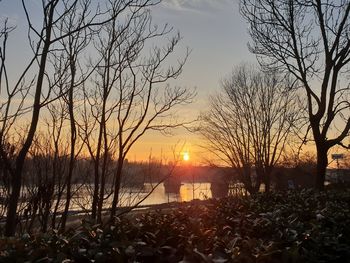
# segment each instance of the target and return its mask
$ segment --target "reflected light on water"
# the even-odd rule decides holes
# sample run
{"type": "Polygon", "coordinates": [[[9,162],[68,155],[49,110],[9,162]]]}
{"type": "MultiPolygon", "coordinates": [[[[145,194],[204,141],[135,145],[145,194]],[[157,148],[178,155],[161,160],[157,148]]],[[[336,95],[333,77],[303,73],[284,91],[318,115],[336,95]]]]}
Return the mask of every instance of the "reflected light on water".
{"type": "MultiPolygon", "coordinates": [[[[203,200],[212,197],[211,188],[210,190],[211,184],[206,182],[202,183],[193,183],[185,182],[181,185],[179,193],[166,193],[165,188],[163,183],[159,185],[154,190],[140,205],[152,205],[173,202],[191,201],[193,198],[203,200]]],[[[152,190],[153,185],[149,183],[146,183],[142,190],[137,188],[122,188],[121,191],[119,206],[131,206],[140,201],[152,190]]],[[[86,185],[75,192],[76,194],[73,198],[70,206],[70,210],[75,211],[86,210],[91,208],[92,199],[90,190],[91,186],[86,185]]],[[[109,196],[105,201],[105,208],[109,208],[112,202],[112,196],[109,196]]],[[[61,204],[58,211],[61,212],[64,208],[64,204],[61,204]]]]}
{"type": "Polygon", "coordinates": [[[181,185],[180,190],[179,202],[180,201],[190,201],[194,199],[199,199],[203,200],[204,199],[211,198],[212,196],[209,183],[198,183],[190,184],[192,183],[188,183],[181,185]],[[194,187],[194,192],[193,190],[194,187]]]}

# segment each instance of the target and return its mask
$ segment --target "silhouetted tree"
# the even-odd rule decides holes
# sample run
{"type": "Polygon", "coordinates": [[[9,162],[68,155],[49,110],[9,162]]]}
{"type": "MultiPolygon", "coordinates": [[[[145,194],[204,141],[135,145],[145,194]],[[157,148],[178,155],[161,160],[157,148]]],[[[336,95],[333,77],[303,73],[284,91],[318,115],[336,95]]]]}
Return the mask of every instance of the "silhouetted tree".
{"type": "Polygon", "coordinates": [[[234,70],[231,76],[222,82],[222,92],[210,98],[209,110],[201,115],[201,124],[200,131],[205,139],[205,147],[217,156],[219,160],[234,168],[240,172],[241,179],[250,193],[258,192],[261,182],[265,183],[266,191],[270,191],[270,176],[273,169],[280,158],[298,117],[296,106],[296,93],[292,90],[288,80],[282,80],[276,73],[264,73],[246,65],[241,65],[234,70]],[[252,181],[252,170],[256,171],[256,178],[252,181]]]}
{"type": "Polygon", "coordinates": [[[336,145],[348,148],[343,142],[350,130],[350,106],[349,102],[350,88],[348,81],[348,67],[350,59],[350,40],[349,36],[350,24],[350,0],[303,0],[299,1],[289,0],[241,0],[241,12],[249,23],[249,30],[252,40],[249,48],[255,54],[262,65],[269,69],[277,69],[293,76],[304,91],[307,98],[308,117],[317,151],[317,173],[315,185],[317,189],[323,189],[328,158],[327,156],[329,149],[336,145]]]}
{"type": "MultiPolygon", "coordinates": [[[[132,147],[147,131],[154,130],[166,133],[177,127],[184,126],[184,122],[176,117],[173,109],[178,106],[190,103],[194,96],[193,92],[185,88],[168,86],[167,81],[179,76],[187,59],[188,51],[177,66],[165,66],[178,43],[180,39],[179,33],[169,39],[169,43],[161,48],[154,45],[149,51],[145,48],[154,41],[162,41],[172,30],[167,25],[162,28],[153,25],[150,10],[144,8],[134,10],[124,23],[114,20],[104,26],[95,45],[101,60],[97,68],[97,73],[95,81],[95,87],[86,93],[86,98],[92,113],[98,121],[99,130],[98,134],[94,134],[89,126],[85,126],[85,131],[90,137],[84,140],[91,141],[91,136],[97,136],[97,147],[93,154],[96,162],[102,152],[107,155],[102,157],[102,166],[96,163],[95,172],[95,187],[92,210],[98,204],[99,215],[102,207],[104,180],[105,163],[112,144],[112,152],[116,153],[116,171],[114,171],[113,198],[111,210],[111,219],[115,215],[118,204],[124,160],[132,147]]],[[[155,4],[150,0],[149,4],[155,4]]]]}
{"type": "Polygon", "coordinates": [[[33,55],[16,82],[12,83],[8,79],[6,64],[6,47],[8,36],[13,28],[7,26],[6,20],[2,27],[0,35],[2,45],[0,55],[0,86],[0,90],[3,97],[1,102],[0,139],[0,155],[7,170],[11,175],[11,189],[5,227],[5,235],[9,236],[14,235],[16,228],[16,213],[20,194],[23,170],[25,160],[33,140],[38,125],[41,109],[56,99],[64,95],[67,91],[57,92],[58,97],[52,99],[53,90],[59,87],[57,76],[50,74],[52,67],[49,67],[49,60],[54,60],[62,48],[61,41],[83,30],[97,30],[105,23],[114,19],[125,10],[145,5],[148,1],[144,0],[133,0],[123,1],[121,0],[107,1],[109,5],[108,10],[112,6],[120,11],[110,16],[108,11],[104,9],[107,5],[89,5],[90,0],[45,0],[41,1],[41,14],[42,24],[33,22],[32,16],[27,1],[22,0],[22,4],[29,30],[29,45],[33,52],[33,55]],[[14,123],[26,113],[31,114],[29,123],[29,127],[21,145],[19,145],[16,154],[15,160],[8,160],[4,145],[14,128],[14,123]],[[70,27],[62,31],[60,27],[62,21],[70,17],[71,13],[79,12],[78,16],[85,15],[81,19],[81,23],[75,23],[70,27]],[[34,96],[29,107],[27,102],[29,96],[34,96]],[[87,11],[83,9],[89,7],[87,11]]]}
{"type": "Polygon", "coordinates": [[[64,144],[63,128],[66,117],[65,108],[62,101],[59,103],[48,105],[49,115],[41,126],[44,128],[36,132],[31,146],[29,150],[25,165],[26,177],[23,178],[24,184],[28,193],[25,219],[30,219],[30,223],[26,227],[26,231],[31,232],[34,224],[39,222],[41,227],[41,231],[46,232],[49,226],[50,215],[53,221],[56,216],[58,209],[53,209],[56,204],[60,202],[61,198],[60,192],[67,186],[61,182],[66,179],[66,171],[65,167],[66,161],[66,148],[64,144]],[[30,215],[32,218],[26,218],[30,215]]]}
{"type": "MultiPolygon", "coordinates": [[[[65,230],[67,218],[72,196],[72,180],[76,159],[83,145],[77,145],[77,131],[76,116],[75,112],[77,109],[76,103],[79,102],[79,97],[82,87],[85,83],[92,72],[96,68],[92,65],[86,69],[82,65],[79,57],[83,56],[88,48],[94,33],[86,28],[75,32],[60,40],[60,44],[63,46],[63,50],[59,59],[55,59],[56,73],[57,75],[64,74],[63,81],[58,83],[62,90],[66,91],[66,94],[61,98],[64,100],[68,114],[70,139],[69,146],[70,144],[69,163],[65,185],[66,185],[66,199],[64,211],[62,214],[60,225],[61,231],[65,230]],[[62,68],[62,64],[67,65],[62,68]]],[[[88,15],[91,3],[89,0],[84,2],[81,2],[73,7],[71,12],[65,16],[57,26],[57,30],[62,35],[69,31],[71,27],[83,26],[88,15]]]]}

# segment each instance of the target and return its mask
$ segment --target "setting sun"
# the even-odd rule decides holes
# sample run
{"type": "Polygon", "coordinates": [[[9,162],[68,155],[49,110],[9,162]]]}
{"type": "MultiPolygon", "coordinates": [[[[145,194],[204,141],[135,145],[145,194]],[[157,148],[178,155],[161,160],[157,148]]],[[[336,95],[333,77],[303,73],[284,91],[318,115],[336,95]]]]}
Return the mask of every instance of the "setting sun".
{"type": "Polygon", "coordinates": [[[185,161],[189,161],[190,157],[189,153],[188,152],[184,152],[183,156],[183,160],[185,161]]]}

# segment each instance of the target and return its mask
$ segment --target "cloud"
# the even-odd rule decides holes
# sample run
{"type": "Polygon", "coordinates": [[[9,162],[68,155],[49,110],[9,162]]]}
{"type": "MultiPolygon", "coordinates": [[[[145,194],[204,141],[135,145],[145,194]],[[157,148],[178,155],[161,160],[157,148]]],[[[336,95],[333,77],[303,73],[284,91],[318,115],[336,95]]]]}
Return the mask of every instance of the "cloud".
{"type": "Polygon", "coordinates": [[[165,8],[176,11],[194,12],[196,13],[209,14],[214,11],[219,10],[227,9],[228,8],[232,8],[233,5],[232,0],[163,0],[161,5],[165,8]]]}

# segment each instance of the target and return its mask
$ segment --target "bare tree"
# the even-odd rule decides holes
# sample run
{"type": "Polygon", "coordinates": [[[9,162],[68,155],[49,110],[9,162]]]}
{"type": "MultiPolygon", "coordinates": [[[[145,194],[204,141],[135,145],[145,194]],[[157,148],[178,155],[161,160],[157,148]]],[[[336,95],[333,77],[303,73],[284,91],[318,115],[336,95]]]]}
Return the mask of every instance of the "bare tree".
{"type": "MultiPolygon", "coordinates": [[[[23,72],[13,84],[8,81],[6,66],[6,59],[5,52],[8,35],[11,30],[6,23],[1,31],[0,36],[3,44],[1,49],[0,70],[1,81],[0,82],[0,89],[4,99],[1,103],[0,153],[4,163],[11,176],[11,191],[7,213],[5,233],[8,236],[14,235],[16,228],[16,212],[20,193],[23,169],[25,160],[29,149],[31,145],[38,125],[41,109],[48,104],[58,98],[52,98],[52,92],[57,86],[59,80],[50,74],[51,68],[48,63],[50,56],[56,56],[58,52],[62,49],[61,41],[78,32],[85,30],[95,30],[105,23],[113,19],[126,9],[146,5],[149,1],[146,0],[108,1],[109,5],[88,5],[92,1],[86,0],[46,0],[42,1],[42,16],[41,14],[42,23],[40,26],[33,22],[28,2],[23,0],[22,5],[28,25],[28,34],[30,47],[33,52],[33,56],[29,61],[23,72]],[[13,130],[13,126],[17,119],[25,113],[30,114],[29,128],[26,134],[22,145],[20,145],[16,154],[15,160],[8,160],[4,145],[7,137],[13,130]],[[61,21],[69,17],[72,12],[78,12],[86,15],[81,19],[81,23],[77,23],[68,28],[64,33],[59,32],[61,21]],[[107,15],[110,5],[119,10],[112,16],[107,15]],[[34,99],[28,107],[28,95],[32,95],[34,99]],[[89,9],[84,11],[85,6],[89,6],[89,9]]],[[[64,95],[66,91],[56,93],[60,96],[64,95]]],[[[69,64],[66,65],[68,70],[69,64]]]]}
{"type": "Polygon", "coordinates": [[[303,89],[307,98],[308,117],[317,151],[317,173],[315,185],[317,189],[323,189],[329,149],[336,145],[348,148],[350,147],[342,142],[349,135],[350,127],[350,105],[349,101],[350,89],[348,80],[349,72],[348,64],[350,60],[350,0],[304,0],[300,1],[286,0],[277,1],[271,0],[241,0],[241,12],[250,25],[249,31],[252,38],[252,42],[249,48],[258,58],[260,63],[267,68],[279,69],[295,77],[298,83],[303,89]]]}
{"type": "MultiPolygon", "coordinates": [[[[187,59],[188,51],[178,65],[166,67],[175,48],[180,40],[180,34],[170,37],[169,43],[162,48],[152,45],[152,41],[162,41],[173,30],[166,25],[162,28],[153,25],[150,10],[144,8],[133,11],[124,23],[114,19],[103,28],[95,45],[98,53],[101,57],[101,62],[97,68],[95,87],[87,93],[86,100],[90,106],[92,115],[96,116],[99,129],[98,135],[93,133],[91,127],[83,125],[86,132],[90,137],[84,140],[91,141],[91,136],[97,136],[97,148],[89,150],[96,162],[101,157],[101,164],[95,163],[95,180],[93,204],[92,209],[98,204],[99,216],[101,212],[104,193],[105,163],[109,152],[115,152],[117,165],[113,181],[113,198],[111,212],[111,218],[115,217],[119,198],[124,161],[128,153],[135,143],[149,130],[154,130],[165,133],[170,132],[173,128],[184,126],[184,122],[176,117],[173,110],[176,106],[191,103],[195,93],[185,88],[177,87],[171,87],[166,82],[179,76],[187,59]],[[145,48],[151,46],[150,51],[145,48]],[[100,156],[103,152],[105,156],[100,156]]],[[[85,117],[87,123],[89,118],[85,117]]]]}
{"type": "Polygon", "coordinates": [[[25,231],[31,232],[34,224],[39,222],[41,226],[41,231],[46,232],[48,229],[50,216],[56,218],[57,209],[51,211],[56,202],[60,202],[59,192],[62,189],[57,189],[66,173],[65,171],[66,147],[64,147],[64,140],[62,135],[64,122],[66,118],[65,108],[62,102],[49,105],[49,116],[41,126],[47,129],[39,129],[33,139],[32,144],[28,153],[28,157],[25,164],[25,170],[27,174],[23,181],[29,195],[27,198],[27,206],[25,210],[25,215],[23,215],[26,221],[30,215],[30,222],[25,231]]]}
{"type": "MultiPolygon", "coordinates": [[[[114,192],[111,213],[111,218],[115,216],[117,204],[118,204],[123,163],[128,153],[135,143],[147,132],[151,130],[168,133],[173,129],[178,127],[182,127],[186,124],[183,120],[179,120],[175,114],[174,110],[177,106],[191,103],[195,94],[190,90],[180,87],[171,87],[166,82],[173,78],[177,78],[180,74],[186,61],[188,52],[183,60],[179,60],[179,65],[174,67],[169,67],[164,69],[164,65],[178,43],[180,39],[179,33],[170,39],[170,43],[166,46],[162,48],[154,47],[149,57],[145,59],[140,59],[145,41],[152,36],[147,36],[147,32],[151,27],[151,19],[148,13],[144,13],[143,18],[144,28],[141,28],[140,35],[146,34],[145,40],[134,47],[132,57],[127,53],[125,64],[125,69],[121,71],[120,84],[117,88],[117,93],[119,97],[119,101],[116,114],[116,120],[118,124],[117,143],[118,141],[117,156],[117,170],[115,176],[114,192]]],[[[167,30],[165,27],[162,32],[150,32],[156,36],[163,36],[167,35],[167,30]]]]}
{"type": "MultiPolygon", "coordinates": [[[[77,145],[77,129],[75,111],[77,108],[76,104],[79,100],[79,90],[80,93],[85,82],[95,68],[92,66],[84,70],[81,62],[79,58],[88,48],[94,33],[86,28],[70,34],[68,37],[59,40],[63,47],[60,59],[56,59],[54,62],[56,66],[56,71],[58,75],[62,74],[65,75],[65,82],[61,82],[61,90],[67,90],[66,95],[62,97],[65,102],[68,114],[70,135],[70,147],[68,173],[65,184],[66,186],[66,199],[65,206],[60,225],[61,231],[64,231],[65,228],[72,195],[72,179],[77,156],[82,148],[82,145],[77,145]],[[68,68],[62,71],[61,64],[68,64],[68,68]],[[60,63],[60,60],[65,60],[67,63],[60,63]]],[[[91,2],[82,2],[72,8],[75,9],[64,17],[58,27],[58,31],[60,35],[65,34],[70,31],[70,28],[78,25],[81,27],[84,25],[91,2]]]]}
{"type": "Polygon", "coordinates": [[[241,65],[234,70],[231,76],[222,82],[222,92],[211,98],[209,111],[202,114],[202,122],[200,131],[206,140],[206,148],[216,155],[220,160],[240,172],[240,176],[247,190],[251,193],[258,191],[261,183],[265,183],[266,191],[270,191],[270,177],[273,169],[280,158],[298,116],[295,106],[296,99],[295,94],[286,80],[282,80],[274,73],[264,73],[246,65],[241,65]],[[252,180],[252,171],[255,167],[256,179],[252,180]]]}

